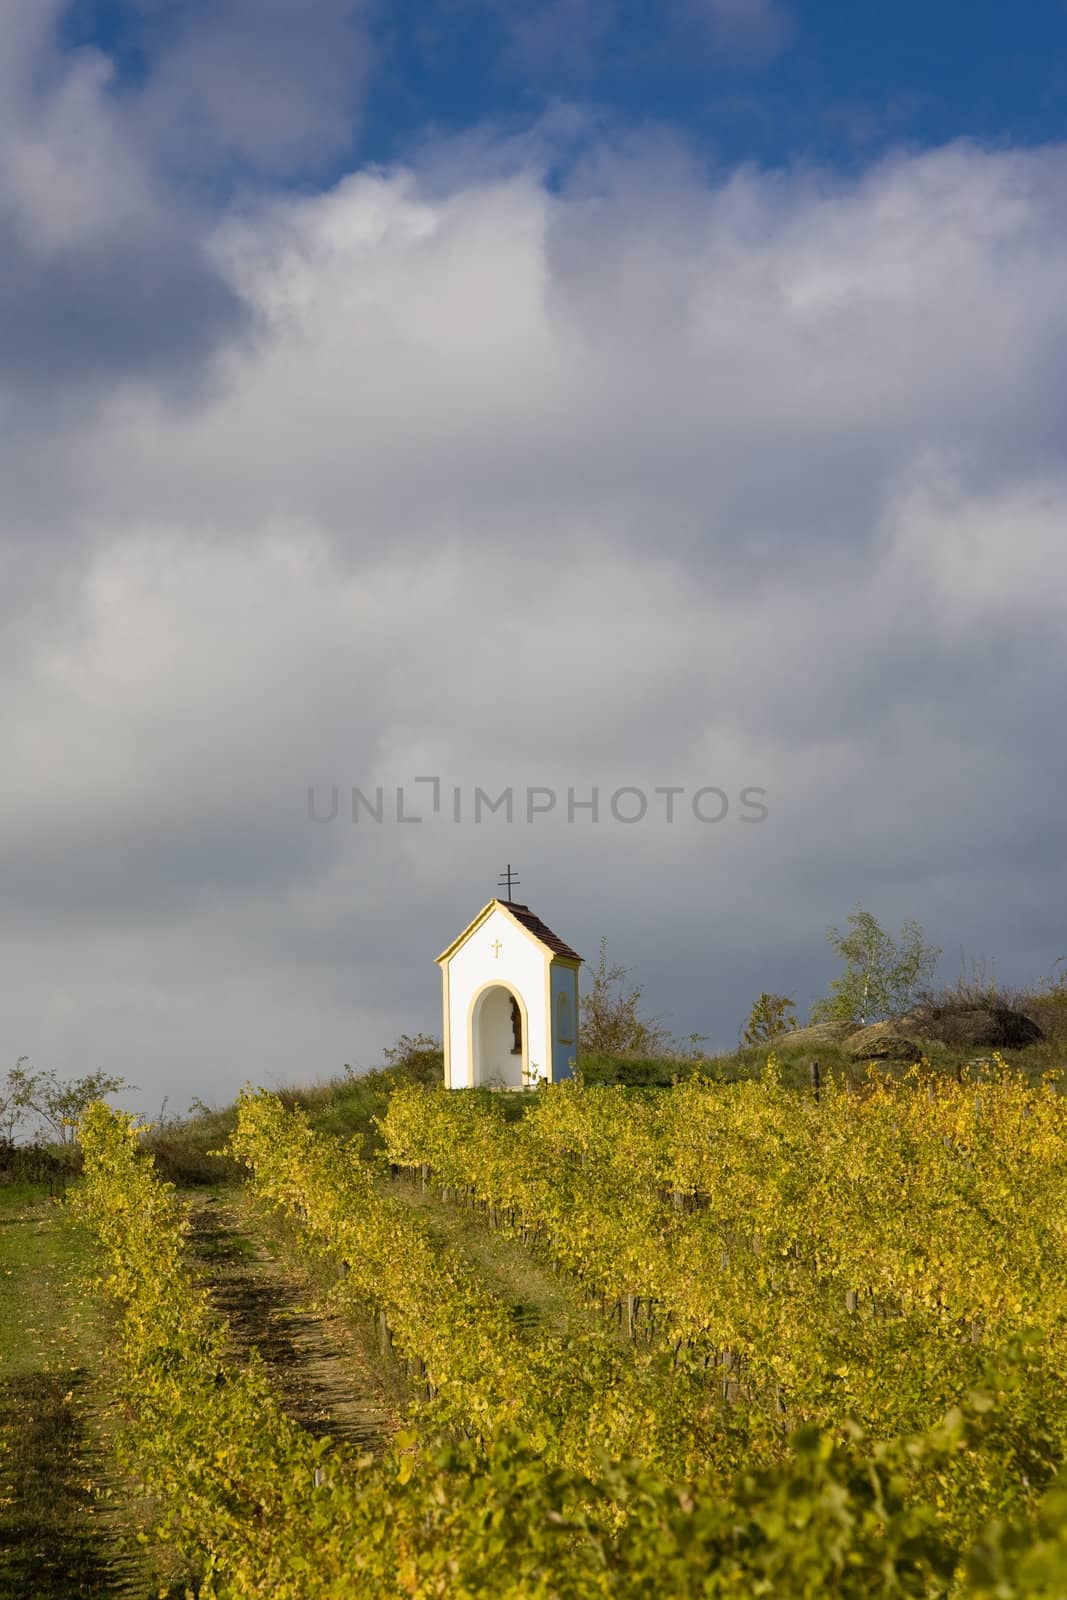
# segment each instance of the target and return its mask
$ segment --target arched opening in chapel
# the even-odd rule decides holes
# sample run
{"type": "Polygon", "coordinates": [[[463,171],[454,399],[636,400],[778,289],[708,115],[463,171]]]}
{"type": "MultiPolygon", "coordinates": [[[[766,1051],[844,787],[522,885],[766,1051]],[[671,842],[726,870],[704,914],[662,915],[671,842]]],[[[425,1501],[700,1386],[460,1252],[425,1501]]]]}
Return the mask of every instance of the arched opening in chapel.
{"type": "Polygon", "coordinates": [[[523,1008],[518,998],[505,984],[494,984],[481,991],[474,1001],[471,1022],[471,1036],[474,1085],[519,1088],[525,1083],[524,1066],[527,1054],[523,1008]]]}

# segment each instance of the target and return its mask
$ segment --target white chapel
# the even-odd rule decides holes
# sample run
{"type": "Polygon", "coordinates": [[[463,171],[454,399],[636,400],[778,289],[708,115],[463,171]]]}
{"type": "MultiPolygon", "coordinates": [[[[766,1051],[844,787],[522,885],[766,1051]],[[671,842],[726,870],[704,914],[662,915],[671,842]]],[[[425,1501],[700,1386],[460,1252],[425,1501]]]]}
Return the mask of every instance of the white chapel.
{"type": "Polygon", "coordinates": [[[531,1088],[543,1081],[557,1082],[572,1076],[577,1063],[578,977],[581,958],[524,904],[493,898],[437,959],[442,974],[443,1000],[444,1079],[446,1087],[458,1089],[477,1086],[531,1088]]]}

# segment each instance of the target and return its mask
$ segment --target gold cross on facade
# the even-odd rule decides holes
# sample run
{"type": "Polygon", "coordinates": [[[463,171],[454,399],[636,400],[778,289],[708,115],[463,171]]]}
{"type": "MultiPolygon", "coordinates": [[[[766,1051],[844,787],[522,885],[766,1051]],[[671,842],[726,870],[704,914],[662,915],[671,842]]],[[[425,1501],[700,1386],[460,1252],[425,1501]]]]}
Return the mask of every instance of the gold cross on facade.
{"type": "Polygon", "coordinates": [[[491,947],[494,949],[494,954],[496,958],[499,958],[500,951],[502,947],[502,942],[497,938],[491,947]]]}

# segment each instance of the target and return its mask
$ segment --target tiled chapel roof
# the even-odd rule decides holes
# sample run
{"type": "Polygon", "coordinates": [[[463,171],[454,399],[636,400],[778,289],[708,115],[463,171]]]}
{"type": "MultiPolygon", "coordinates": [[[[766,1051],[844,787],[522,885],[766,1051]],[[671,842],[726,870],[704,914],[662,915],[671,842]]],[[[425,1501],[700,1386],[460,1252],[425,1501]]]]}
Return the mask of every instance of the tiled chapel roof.
{"type": "Polygon", "coordinates": [[[580,962],[582,958],[568,945],[547,927],[528,906],[516,902],[506,901],[499,902],[518,922],[554,953],[580,962]]]}

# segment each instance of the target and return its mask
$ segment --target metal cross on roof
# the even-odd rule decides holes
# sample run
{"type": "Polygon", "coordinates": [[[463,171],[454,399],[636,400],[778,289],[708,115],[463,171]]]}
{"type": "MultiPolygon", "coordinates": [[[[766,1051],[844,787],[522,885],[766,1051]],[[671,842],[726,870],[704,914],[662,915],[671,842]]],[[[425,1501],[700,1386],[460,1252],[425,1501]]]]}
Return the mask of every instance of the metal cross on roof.
{"type": "Polygon", "coordinates": [[[498,881],[498,887],[504,887],[506,883],[506,902],[512,902],[512,887],[519,885],[520,881],[517,876],[513,872],[509,862],[506,868],[506,873],[501,876],[498,881]]]}

